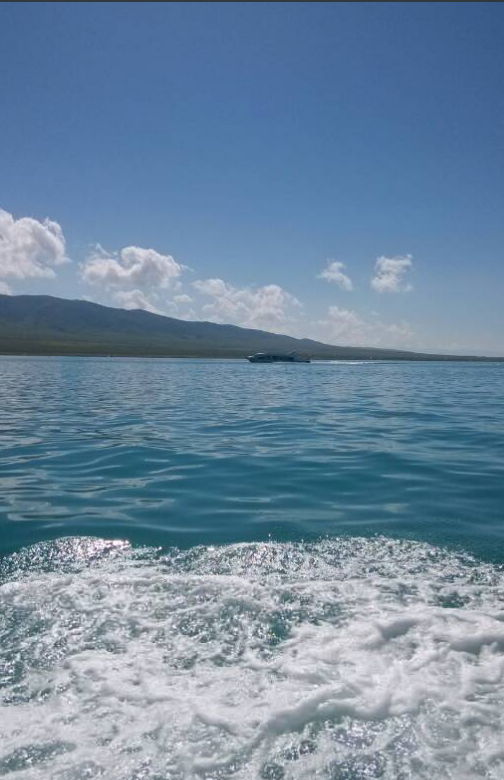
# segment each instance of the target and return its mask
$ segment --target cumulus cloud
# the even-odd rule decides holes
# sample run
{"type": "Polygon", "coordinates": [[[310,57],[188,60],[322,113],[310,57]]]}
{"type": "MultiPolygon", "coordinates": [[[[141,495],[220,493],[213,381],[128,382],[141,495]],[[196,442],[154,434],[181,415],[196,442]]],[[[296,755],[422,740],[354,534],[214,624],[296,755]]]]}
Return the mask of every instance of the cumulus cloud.
{"type": "Polygon", "coordinates": [[[362,340],[362,336],[366,330],[366,324],[358,314],[354,311],[331,305],[328,309],[328,319],[319,322],[319,324],[330,326],[331,333],[333,337],[337,338],[362,340]]]}
{"type": "Polygon", "coordinates": [[[200,320],[201,318],[193,308],[177,313],[177,318],[183,320],[187,321],[191,321],[200,320]]]}
{"type": "Polygon", "coordinates": [[[4,282],[0,281],[0,294],[7,295],[12,295],[12,291],[10,287],[4,282]]]}
{"type": "Polygon", "coordinates": [[[410,324],[404,321],[397,323],[386,323],[378,316],[374,316],[371,321],[366,320],[354,311],[336,306],[329,306],[327,317],[323,320],[319,320],[316,324],[323,327],[324,338],[341,344],[355,346],[378,346],[394,348],[402,348],[413,347],[414,332],[410,324]]]}
{"type": "Polygon", "coordinates": [[[349,291],[353,290],[353,284],[351,280],[343,271],[345,268],[345,264],[339,261],[328,261],[328,265],[326,269],[320,273],[317,277],[337,284],[341,289],[349,291]]]}
{"type": "Polygon", "coordinates": [[[162,312],[156,307],[152,301],[148,299],[142,291],[138,289],[135,289],[130,291],[117,291],[113,297],[116,302],[119,303],[122,308],[130,310],[135,309],[140,309],[157,314],[162,314],[162,312]]]}
{"type": "Polygon", "coordinates": [[[193,298],[187,294],[182,294],[176,295],[173,297],[173,301],[177,304],[182,304],[191,303],[193,302],[193,298]]]}
{"type": "Polygon", "coordinates": [[[221,297],[225,296],[229,290],[229,294],[236,289],[225,283],[222,279],[216,278],[210,278],[212,279],[198,280],[193,283],[193,287],[199,292],[204,295],[210,296],[221,297]]]}
{"type": "Polygon", "coordinates": [[[113,300],[126,309],[141,309],[158,314],[177,314],[178,304],[185,301],[174,301],[185,296],[175,296],[174,300],[162,300],[161,293],[168,290],[175,292],[181,288],[180,278],[187,268],[173,259],[172,255],[164,255],[153,249],[133,246],[126,247],[117,252],[109,252],[98,244],[81,266],[80,273],[84,282],[96,286],[112,294],[113,300]]]}
{"type": "Polygon", "coordinates": [[[17,220],[8,212],[0,208],[0,278],[26,279],[35,277],[48,278],[55,278],[54,268],[69,261],[66,255],[65,240],[61,226],[57,222],[47,219],[42,222],[30,217],[24,217],[17,220]]]}
{"type": "Polygon", "coordinates": [[[194,281],[193,286],[200,294],[212,298],[211,303],[203,305],[203,312],[206,318],[212,321],[220,323],[224,322],[252,328],[265,329],[280,329],[284,331],[294,322],[291,312],[293,307],[301,307],[300,303],[295,297],[278,285],[272,284],[257,288],[249,287],[237,288],[217,278],[194,281]]]}
{"type": "Polygon", "coordinates": [[[132,246],[126,247],[115,253],[108,252],[98,245],[81,267],[81,275],[83,280],[89,284],[105,286],[110,289],[136,290],[143,291],[175,288],[179,286],[178,281],[186,267],[176,262],[172,256],[160,254],[156,250],[132,246]]]}
{"type": "Polygon", "coordinates": [[[391,257],[381,256],[377,258],[375,266],[375,274],[371,281],[372,288],[378,292],[392,292],[396,293],[403,292],[408,292],[413,289],[412,285],[405,281],[405,276],[413,265],[413,259],[411,255],[407,254],[408,255],[391,257]]]}

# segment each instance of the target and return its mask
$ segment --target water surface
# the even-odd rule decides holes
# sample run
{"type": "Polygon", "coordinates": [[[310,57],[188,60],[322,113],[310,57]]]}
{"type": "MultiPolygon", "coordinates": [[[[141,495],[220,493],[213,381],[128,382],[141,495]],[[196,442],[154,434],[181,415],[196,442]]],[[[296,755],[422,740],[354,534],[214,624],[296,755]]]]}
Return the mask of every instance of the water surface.
{"type": "Polygon", "coordinates": [[[15,780],[250,780],[323,778],[327,780],[501,780],[504,775],[504,364],[354,363],[261,366],[232,361],[0,358],[0,776],[15,780]]]}
{"type": "Polygon", "coordinates": [[[44,539],[83,534],[125,538],[136,543],[186,546],[243,541],[317,539],[326,535],[381,533],[464,547],[483,556],[501,559],[504,552],[504,364],[316,363],[309,365],[252,365],[240,361],[38,358],[0,358],[0,546],[4,552],[44,539]]]}

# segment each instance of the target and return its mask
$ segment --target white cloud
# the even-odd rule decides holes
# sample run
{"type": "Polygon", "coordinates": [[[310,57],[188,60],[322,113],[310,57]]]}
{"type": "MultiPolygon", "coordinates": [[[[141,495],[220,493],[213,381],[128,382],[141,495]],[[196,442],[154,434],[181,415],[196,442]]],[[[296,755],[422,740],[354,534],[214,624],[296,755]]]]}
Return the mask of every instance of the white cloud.
{"type": "Polygon", "coordinates": [[[66,256],[65,241],[61,226],[57,222],[47,219],[42,222],[30,217],[24,217],[17,220],[7,211],[0,209],[0,278],[7,278],[23,279],[36,277],[47,278],[55,278],[54,268],[69,261],[66,256]]]}
{"type": "Polygon", "coordinates": [[[193,308],[191,308],[188,310],[178,314],[177,317],[182,320],[189,321],[193,321],[202,319],[201,318],[193,308]]]}
{"type": "Polygon", "coordinates": [[[345,264],[339,261],[328,261],[328,267],[317,276],[317,278],[325,279],[329,282],[334,282],[342,289],[349,291],[353,290],[353,284],[351,280],[343,271],[345,268],[345,264]]]}
{"type": "Polygon", "coordinates": [[[337,306],[329,306],[327,318],[316,323],[323,328],[323,338],[343,345],[360,346],[378,346],[394,348],[414,348],[413,342],[415,335],[411,325],[404,321],[397,323],[387,323],[375,316],[371,322],[365,320],[353,310],[344,309],[337,306]]]}
{"type": "Polygon", "coordinates": [[[12,291],[10,287],[4,282],[0,281],[0,294],[7,295],[12,295],[12,291]]]}
{"type": "Polygon", "coordinates": [[[359,316],[356,312],[336,306],[330,306],[328,310],[328,319],[318,322],[320,324],[329,326],[331,334],[334,338],[353,339],[361,341],[361,337],[366,329],[366,324],[359,316]]]}
{"type": "Polygon", "coordinates": [[[98,244],[93,252],[81,267],[81,276],[86,283],[104,286],[110,289],[119,289],[143,291],[150,291],[162,289],[177,289],[179,285],[178,279],[186,269],[169,255],[163,255],[154,250],[132,246],[126,247],[115,253],[109,253],[98,244]]]}
{"type": "Polygon", "coordinates": [[[189,303],[193,302],[193,298],[187,294],[181,294],[173,296],[173,301],[177,304],[182,304],[189,303]]]}
{"type": "Polygon", "coordinates": [[[193,287],[198,290],[201,294],[211,296],[221,297],[226,295],[228,291],[230,292],[235,289],[225,283],[222,279],[212,278],[213,279],[199,280],[193,283],[193,287]]]}
{"type": "Polygon", "coordinates": [[[114,301],[127,309],[141,309],[158,314],[177,314],[179,301],[169,300],[161,301],[160,292],[166,290],[176,291],[181,288],[180,278],[186,269],[184,265],[177,263],[172,256],[159,254],[156,250],[132,246],[125,247],[118,252],[110,253],[98,244],[80,268],[81,279],[89,284],[99,286],[102,290],[111,292],[114,301]]]}
{"type": "Polygon", "coordinates": [[[292,295],[278,285],[272,284],[257,288],[250,287],[236,288],[220,279],[208,279],[195,281],[192,285],[201,295],[211,297],[213,301],[203,306],[203,312],[207,319],[215,322],[235,324],[246,327],[262,329],[280,329],[284,332],[294,320],[290,314],[292,308],[301,306],[300,302],[292,295]]]}
{"type": "Polygon", "coordinates": [[[388,257],[382,256],[377,258],[375,266],[375,275],[371,280],[371,285],[373,289],[380,293],[387,292],[408,292],[413,289],[412,285],[404,280],[405,275],[413,266],[413,257],[408,254],[403,256],[388,257]]]}
{"type": "Polygon", "coordinates": [[[118,303],[124,308],[129,310],[136,309],[141,309],[149,312],[166,316],[173,316],[184,318],[193,319],[195,315],[194,311],[190,308],[183,317],[180,311],[180,307],[193,301],[190,295],[184,294],[175,295],[172,300],[160,300],[160,296],[153,291],[147,295],[140,289],[132,290],[121,290],[114,292],[113,297],[114,301],[118,303]]]}
{"type": "Polygon", "coordinates": [[[141,290],[136,289],[129,291],[118,291],[113,295],[114,300],[120,304],[122,308],[130,310],[135,309],[141,309],[152,313],[159,314],[163,313],[155,306],[153,302],[149,300],[141,290]]]}

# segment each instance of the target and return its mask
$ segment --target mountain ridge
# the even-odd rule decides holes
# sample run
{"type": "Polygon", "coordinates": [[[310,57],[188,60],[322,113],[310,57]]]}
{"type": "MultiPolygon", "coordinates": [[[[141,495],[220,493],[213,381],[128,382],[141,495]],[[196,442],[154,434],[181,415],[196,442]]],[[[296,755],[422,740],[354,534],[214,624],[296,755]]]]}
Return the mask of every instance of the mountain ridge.
{"type": "Polygon", "coordinates": [[[0,354],[67,355],[94,355],[158,357],[220,357],[241,358],[258,351],[298,352],[320,359],[431,360],[453,360],[498,361],[504,358],[476,356],[442,355],[373,347],[352,347],[332,345],[305,338],[300,338],[232,325],[200,321],[188,321],[149,312],[140,309],[128,310],[106,306],[89,301],[68,299],[45,295],[20,295],[12,296],[0,294],[0,354]]]}

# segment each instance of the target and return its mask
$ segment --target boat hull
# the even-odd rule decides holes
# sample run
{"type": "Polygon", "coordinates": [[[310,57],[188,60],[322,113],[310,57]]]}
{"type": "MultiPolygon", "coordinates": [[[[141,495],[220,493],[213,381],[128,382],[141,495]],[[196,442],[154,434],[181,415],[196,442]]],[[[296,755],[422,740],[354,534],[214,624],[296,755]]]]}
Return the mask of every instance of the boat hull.
{"type": "Polygon", "coordinates": [[[262,354],[250,356],[247,359],[252,363],[309,363],[311,358],[296,355],[262,354]]]}

